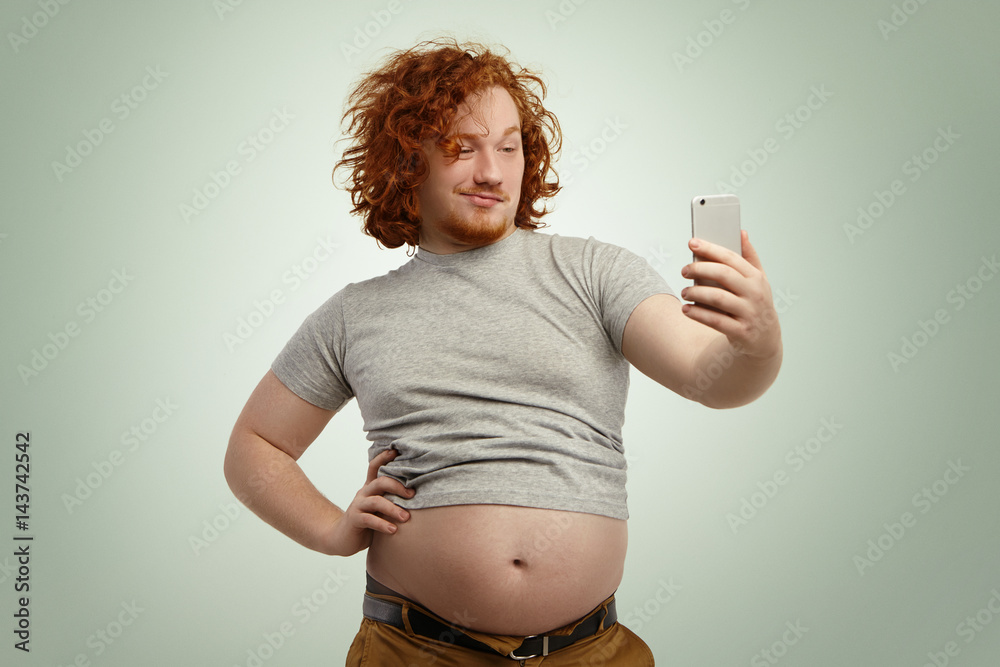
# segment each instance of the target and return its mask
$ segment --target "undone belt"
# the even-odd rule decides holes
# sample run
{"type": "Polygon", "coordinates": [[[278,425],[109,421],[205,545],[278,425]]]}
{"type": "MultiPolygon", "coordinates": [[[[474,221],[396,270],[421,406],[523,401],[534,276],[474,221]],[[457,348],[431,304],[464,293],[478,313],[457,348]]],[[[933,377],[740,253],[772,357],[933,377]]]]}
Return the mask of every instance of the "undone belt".
{"type": "MultiPolygon", "coordinates": [[[[534,635],[526,637],[521,645],[505,656],[514,660],[523,660],[546,655],[569,646],[577,641],[594,635],[602,629],[609,627],[618,620],[613,597],[605,608],[603,605],[589,614],[567,635],[534,635]]],[[[414,634],[425,638],[496,655],[504,655],[493,648],[464,633],[459,627],[444,623],[424,613],[417,607],[410,605],[407,615],[407,619],[414,634]]],[[[375,597],[366,592],[363,604],[363,613],[366,618],[406,630],[403,616],[404,610],[402,603],[375,597]]]]}

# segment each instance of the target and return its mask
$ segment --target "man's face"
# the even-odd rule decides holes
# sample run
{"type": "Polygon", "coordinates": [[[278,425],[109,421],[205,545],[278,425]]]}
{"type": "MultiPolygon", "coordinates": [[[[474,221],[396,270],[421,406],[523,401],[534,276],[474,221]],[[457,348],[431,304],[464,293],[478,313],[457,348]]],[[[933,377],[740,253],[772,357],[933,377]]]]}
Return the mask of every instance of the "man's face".
{"type": "Polygon", "coordinates": [[[501,87],[492,87],[472,96],[459,106],[455,123],[451,130],[461,147],[457,159],[447,155],[432,140],[423,143],[429,169],[428,177],[418,189],[421,223],[419,244],[423,248],[436,254],[448,254],[491,244],[513,233],[524,170],[524,156],[522,150],[519,115],[511,95],[501,87]]]}

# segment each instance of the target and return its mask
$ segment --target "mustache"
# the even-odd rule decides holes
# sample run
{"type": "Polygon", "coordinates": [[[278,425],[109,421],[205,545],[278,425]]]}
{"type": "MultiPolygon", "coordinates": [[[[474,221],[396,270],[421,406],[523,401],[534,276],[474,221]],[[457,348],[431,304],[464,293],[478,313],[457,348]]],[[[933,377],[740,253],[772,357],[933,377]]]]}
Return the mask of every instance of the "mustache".
{"type": "Polygon", "coordinates": [[[456,190],[457,194],[475,195],[480,196],[495,198],[502,202],[508,202],[510,197],[501,191],[497,191],[486,189],[482,190],[456,190]]]}

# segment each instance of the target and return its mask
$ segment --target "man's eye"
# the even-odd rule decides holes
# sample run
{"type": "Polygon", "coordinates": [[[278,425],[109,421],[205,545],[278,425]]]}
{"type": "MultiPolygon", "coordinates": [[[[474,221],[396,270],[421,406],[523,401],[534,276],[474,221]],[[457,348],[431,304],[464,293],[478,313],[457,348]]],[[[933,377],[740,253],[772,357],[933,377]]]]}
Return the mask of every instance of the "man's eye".
{"type": "Polygon", "coordinates": [[[471,153],[473,149],[466,147],[460,147],[459,150],[459,154],[464,154],[471,153]]]}

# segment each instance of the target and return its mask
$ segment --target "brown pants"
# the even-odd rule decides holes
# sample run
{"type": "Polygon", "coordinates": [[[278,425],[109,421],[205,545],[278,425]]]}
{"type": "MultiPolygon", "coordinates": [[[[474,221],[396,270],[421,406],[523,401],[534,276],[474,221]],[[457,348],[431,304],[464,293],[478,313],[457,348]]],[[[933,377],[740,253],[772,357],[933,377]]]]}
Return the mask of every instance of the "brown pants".
{"type": "MultiPolygon", "coordinates": [[[[406,619],[410,607],[416,607],[423,613],[447,624],[444,620],[405,598],[388,595],[372,594],[376,597],[402,603],[405,630],[364,618],[347,656],[346,667],[534,667],[540,665],[547,667],[652,667],[654,663],[653,655],[645,643],[626,627],[616,623],[549,655],[522,660],[515,660],[504,656],[521,645],[524,637],[495,635],[461,629],[451,624],[452,628],[496,649],[497,653],[493,654],[453,645],[448,641],[440,641],[413,634],[406,619]]],[[[551,635],[570,634],[580,620],[547,634],[551,635]]],[[[598,609],[610,603],[613,596],[601,604],[598,609]]]]}

